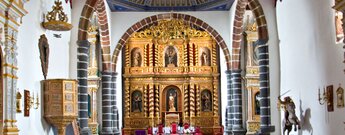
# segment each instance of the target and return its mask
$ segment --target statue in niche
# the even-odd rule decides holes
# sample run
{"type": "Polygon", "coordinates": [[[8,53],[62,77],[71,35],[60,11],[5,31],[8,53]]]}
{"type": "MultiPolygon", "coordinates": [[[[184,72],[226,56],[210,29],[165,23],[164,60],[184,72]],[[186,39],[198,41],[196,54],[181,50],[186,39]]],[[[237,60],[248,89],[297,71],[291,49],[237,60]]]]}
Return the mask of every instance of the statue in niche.
{"type": "Polygon", "coordinates": [[[141,63],[142,59],[142,56],[139,48],[134,48],[133,50],[132,48],[131,57],[132,67],[140,67],[142,62],[141,63]]]}
{"type": "Polygon", "coordinates": [[[177,94],[176,89],[172,88],[168,90],[167,94],[168,106],[167,111],[172,112],[178,111],[177,110],[177,94]]]}
{"type": "Polygon", "coordinates": [[[44,33],[43,35],[40,36],[39,42],[38,47],[39,45],[40,57],[42,70],[44,77],[45,80],[48,72],[49,56],[49,45],[46,37],[44,33]]]}
{"type": "Polygon", "coordinates": [[[132,98],[132,112],[142,112],[142,95],[140,91],[135,91],[134,93],[133,91],[132,98]]]}
{"type": "Polygon", "coordinates": [[[211,98],[211,92],[208,90],[204,90],[202,93],[202,98],[201,96],[202,102],[202,111],[212,111],[212,107],[211,100],[212,96],[211,98]]]}
{"type": "Polygon", "coordinates": [[[257,44],[253,43],[253,48],[252,46],[253,50],[253,62],[254,66],[260,65],[259,64],[258,62],[259,58],[259,52],[258,48],[259,46],[257,44]]]}
{"type": "Polygon", "coordinates": [[[337,94],[337,107],[339,108],[343,108],[344,106],[344,89],[339,86],[339,87],[336,92],[337,94]]]}
{"type": "Polygon", "coordinates": [[[257,92],[255,95],[255,108],[254,106],[255,111],[255,115],[260,115],[260,101],[259,100],[260,96],[260,92],[257,92]]]}
{"type": "Polygon", "coordinates": [[[342,28],[343,22],[342,23],[343,17],[343,13],[338,11],[337,13],[336,11],[335,21],[336,25],[335,23],[336,29],[336,42],[342,42],[342,41],[344,37],[343,26],[342,28]]]}
{"type": "Polygon", "coordinates": [[[202,50],[201,54],[200,59],[201,66],[210,66],[210,59],[209,55],[210,57],[210,52],[208,48],[204,47],[204,48],[200,50],[202,50]]]}
{"type": "Polygon", "coordinates": [[[177,54],[175,48],[173,46],[169,46],[166,51],[165,56],[165,67],[177,67],[177,54]]]}
{"type": "Polygon", "coordinates": [[[278,103],[284,110],[284,119],[282,124],[283,128],[283,135],[285,135],[285,131],[287,130],[288,131],[288,135],[291,131],[292,130],[292,126],[294,126],[294,131],[298,131],[297,130],[296,126],[298,126],[298,129],[301,129],[300,121],[299,120],[295,113],[295,108],[296,108],[294,103],[292,99],[288,96],[284,98],[284,101],[281,100],[279,95],[278,99],[278,103]]]}

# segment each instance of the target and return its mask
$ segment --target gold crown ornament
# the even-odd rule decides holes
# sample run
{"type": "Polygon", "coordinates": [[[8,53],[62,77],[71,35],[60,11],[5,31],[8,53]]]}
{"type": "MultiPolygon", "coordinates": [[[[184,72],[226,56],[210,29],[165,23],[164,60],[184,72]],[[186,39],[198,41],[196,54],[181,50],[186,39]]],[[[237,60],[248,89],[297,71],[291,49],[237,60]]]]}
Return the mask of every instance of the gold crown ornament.
{"type": "Polygon", "coordinates": [[[42,25],[45,29],[57,31],[67,31],[72,29],[72,24],[68,23],[68,19],[67,14],[63,12],[62,2],[60,0],[56,0],[55,3],[55,4],[52,8],[54,9],[48,13],[45,17],[48,21],[46,22],[42,22],[42,25]]]}

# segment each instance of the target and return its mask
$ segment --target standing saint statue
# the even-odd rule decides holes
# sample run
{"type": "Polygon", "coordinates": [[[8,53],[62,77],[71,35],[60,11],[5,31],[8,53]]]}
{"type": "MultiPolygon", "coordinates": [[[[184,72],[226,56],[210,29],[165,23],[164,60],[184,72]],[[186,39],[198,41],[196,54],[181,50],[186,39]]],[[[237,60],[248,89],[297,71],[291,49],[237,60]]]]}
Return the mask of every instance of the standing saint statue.
{"type": "Polygon", "coordinates": [[[141,62],[141,57],[140,52],[136,52],[133,57],[133,67],[140,67],[141,63],[140,60],[141,62]]]}
{"type": "Polygon", "coordinates": [[[165,55],[165,63],[166,67],[176,67],[177,65],[177,55],[174,47],[173,46],[169,46],[165,55]]]}
{"type": "Polygon", "coordinates": [[[133,108],[133,112],[142,112],[142,107],[141,104],[142,106],[141,101],[142,103],[141,95],[138,93],[136,93],[133,100],[134,104],[133,108]]]}
{"type": "Polygon", "coordinates": [[[173,96],[173,93],[170,93],[169,98],[169,111],[171,112],[175,112],[176,111],[175,104],[176,92],[173,96]]]}
{"type": "Polygon", "coordinates": [[[44,77],[45,80],[48,72],[49,56],[49,45],[46,37],[45,34],[42,34],[40,37],[38,47],[39,45],[40,57],[42,70],[44,77]]]}
{"type": "Polygon", "coordinates": [[[209,66],[208,57],[207,53],[203,52],[202,51],[201,58],[201,65],[204,66],[209,66]]]}
{"type": "Polygon", "coordinates": [[[209,92],[204,92],[202,96],[202,99],[204,103],[203,106],[203,111],[211,111],[211,98],[209,92]]]}

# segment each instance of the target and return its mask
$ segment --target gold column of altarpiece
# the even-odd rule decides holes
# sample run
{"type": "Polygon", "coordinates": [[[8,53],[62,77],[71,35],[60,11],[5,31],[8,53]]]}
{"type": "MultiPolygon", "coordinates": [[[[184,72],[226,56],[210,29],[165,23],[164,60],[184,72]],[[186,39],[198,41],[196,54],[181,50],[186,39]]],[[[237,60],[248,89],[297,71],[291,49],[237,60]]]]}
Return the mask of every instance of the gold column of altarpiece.
{"type": "Polygon", "coordinates": [[[124,49],[124,65],[125,65],[123,77],[124,83],[124,130],[125,134],[133,134],[136,129],[147,129],[148,126],[156,126],[159,124],[164,124],[168,127],[172,122],[183,123],[188,123],[192,125],[201,127],[202,132],[206,134],[211,134],[220,130],[219,99],[219,68],[217,60],[219,50],[214,39],[206,32],[194,28],[180,20],[163,20],[156,24],[138,32],[134,33],[128,41],[124,49]]]}

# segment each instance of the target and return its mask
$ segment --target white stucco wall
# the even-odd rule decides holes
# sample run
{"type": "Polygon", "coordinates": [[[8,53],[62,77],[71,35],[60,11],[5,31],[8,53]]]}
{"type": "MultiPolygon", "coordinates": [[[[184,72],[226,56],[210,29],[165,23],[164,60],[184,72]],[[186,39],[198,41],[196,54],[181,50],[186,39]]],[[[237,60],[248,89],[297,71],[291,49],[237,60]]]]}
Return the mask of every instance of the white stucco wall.
{"type": "MultiPolygon", "coordinates": [[[[41,34],[46,34],[50,47],[49,68],[48,72],[47,79],[60,78],[69,78],[69,50],[70,32],[57,32],[43,29],[40,25],[43,19],[43,13],[50,11],[54,1],[40,0],[31,0],[25,4],[25,8],[28,12],[28,14],[22,18],[22,25],[20,26],[17,40],[18,50],[18,82],[18,88],[19,92],[23,95],[23,90],[25,89],[30,91],[30,94],[39,94],[40,98],[40,104],[39,109],[36,110],[32,108],[30,111],[30,116],[25,118],[23,113],[17,113],[16,117],[18,121],[17,125],[19,129],[19,134],[30,134],[34,135],[53,134],[52,127],[46,123],[43,117],[43,106],[41,94],[41,88],[40,81],[44,79],[42,72],[40,59],[39,56],[38,40],[39,40],[41,34]],[[53,34],[61,34],[61,38],[57,38],[53,37],[53,34]]],[[[64,11],[67,13],[69,18],[71,18],[70,13],[71,13],[69,5],[63,2],[64,11]]],[[[21,103],[23,111],[24,102],[22,97],[21,103]]]]}
{"type": "MultiPolygon", "coordinates": [[[[112,46],[111,49],[112,54],[115,47],[121,36],[125,33],[127,29],[140,20],[153,15],[164,13],[167,12],[113,12],[111,15],[112,22],[111,25],[111,34],[112,39],[111,42],[112,46]]],[[[223,38],[228,46],[229,49],[231,49],[230,46],[230,29],[232,21],[231,20],[229,11],[215,11],[211,12],[178,12],[181,13],[191,15],[202,20],[207,23],[217,31],[223,38]]],[[[226,67],[224,54],[220,52],[221,62],[220,60],[221,66],[221,73],[222,81],[221,79],[222,105],[222,114],[223,120],[225,117],[225,113],[226,97],[226,82],[225,71],[226,67]]],[[[122,78],[119,73],[117,81],[117,95],[122,95],[122,89],[121,84],[122,78]]],[[[117,96],[117,104],[120,110],[122,110],[122,100],[121,96],[117,96]]],[[[121,73],[121,57],[118,57],[117,72],[121,73]]],[[[120,124],[122,128],[122,111],[119,112],[120,124]]]]}
{"type": "MultiPolygon", "coordinates": [[[[277,21],[280,41],[281,67],[281,93],[291,90],[286,96],[291,96],[296,105],[296,113],[303,123],[301,132],[293,132],[292,135],[311,135],[345,135],[343,122],[345,121],[344,108],[337,108],[335,103],[334,112],[326,112],[326,105],[320,105],[318,101],[318,88],[322,91],[325,86],[334,85],[334,92],[338,88],[340,83],[345,88],[344,79],[344,66],[343,45],[335,44],[334,11],[331,7],[334,5],[333,1],[323,0],[285,0],[282,2],[278,2],[277,9],[277,21]]],[[[334,102],[336,103],[336,98],[334,93],[334,102]]]]}
{"type": "Polygon", "coordinates": [[[281,128],[280,121],[280,116],[279,112],[277,108],[277,98],[280,94],[280,64],[279,43],[277,27],[276,14],[276,10],[274,6],[274,2],[266,0],[259,0],[260,3],[264,12],[265,17],[266,19],[269,38],[268,42],[267,43],[269,46],[269,56],[270,86],[270,97],[271,103],[270,101],[271,111],[271,124],[275,126],[275,132],[272,133],[272,135],[280,135],[280,126],[281,128]]]}

